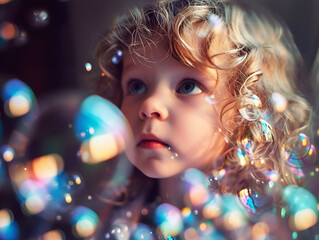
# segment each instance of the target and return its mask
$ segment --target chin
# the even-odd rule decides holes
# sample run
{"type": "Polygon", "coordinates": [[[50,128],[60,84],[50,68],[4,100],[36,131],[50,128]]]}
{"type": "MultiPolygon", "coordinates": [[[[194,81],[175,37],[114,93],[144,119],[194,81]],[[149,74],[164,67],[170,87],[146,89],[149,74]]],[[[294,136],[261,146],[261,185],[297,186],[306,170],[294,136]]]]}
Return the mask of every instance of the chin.
{"type": "Polygon", "coordinates": [[[137,166],[137,167],[142,173],[148,177],[153,178],[157,178],[159,179],[164,178],[168,178],[174,176],[178,174],[178,172],[174,171],[163,171],[162,169],[146,168],[144,166],[142,167],[137,166]]]}

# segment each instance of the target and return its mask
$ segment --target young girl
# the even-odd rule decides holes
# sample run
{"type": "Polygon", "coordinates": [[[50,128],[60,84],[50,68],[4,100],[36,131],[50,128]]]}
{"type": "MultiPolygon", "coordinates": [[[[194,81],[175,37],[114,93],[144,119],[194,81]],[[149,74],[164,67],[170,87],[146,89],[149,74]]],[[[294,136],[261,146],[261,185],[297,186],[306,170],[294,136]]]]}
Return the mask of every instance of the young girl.
{"type": "MultiPolygon", "coordinates": [[[[103,73],[98,90],[102,96],[112,101],[122,110],[132,129],[132,140],[126,150],[127,158],[146,176],[160,179],[159,189],[160,199],[157,203],[168,203],[181,209],[189,202],[194,203],[190,194],[186,201],[179,183],[187,181],[185,171],[197,169],[209,176],[210,189],[225,195],[232,194],[238,196],[251,213],[258,213],[281,202],[281,194],[276,191],[288,185],[297,185],[303,182],[307,167],[314,161],[314,149],[307,137],[311,115],[310,106],[298,90],[302,60],[289,31],[284,24],[264,10],[229,1],[207,0],[159,0],[156,4],[133,10],[126,16],[118,18],[111,30],[100,43],[98,50],[98,60],[103,73]]],[[[158,236],[192,239],[185,229],[166,235],[161,227],[158,236]]],[[[215,219],[214,226],[226,230],[233,230],[215,219]]],[[[252,231],[246,238],[252,239],[252,231]]],[[[197,206],[205,204],[199,200],[197,206]]],[[[208,197],[199,196],[208,201],[208,197]]],[[[132,224],[132,229],[137,226],[132,224]]]]}

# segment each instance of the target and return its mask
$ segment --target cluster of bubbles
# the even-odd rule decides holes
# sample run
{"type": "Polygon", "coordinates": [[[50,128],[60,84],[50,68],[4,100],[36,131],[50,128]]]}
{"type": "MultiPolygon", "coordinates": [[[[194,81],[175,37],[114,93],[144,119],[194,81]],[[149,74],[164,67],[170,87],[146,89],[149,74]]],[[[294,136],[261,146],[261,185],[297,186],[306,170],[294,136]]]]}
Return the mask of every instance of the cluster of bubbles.
{"type": "MultiPolygon", "coordinates": [[[[86,238],[94,233],[100,221],[97,212],[99,208],[97,197],[104,189],[102,185],[97,188],[92,187],[92,181],[100,181],[96,175],[98,171],[107,174],[102,163],[123,152],[130,132],[125,119],[117,107],[108,101],[96,95],[88,96],[82,93],[69,93],[45,99],[41,102],[36,100],[32,90],[19,79],[11,79],[4,84],[2,88],[3,109],[8,118],[17,120],[17,125],[10,135],[8,143],[2,145],[0,159],[0,174],[2,185],[8,180],[12,185],[23,213],[26,217],[37,216],[45,220],[48,224],[55,221],[72,226],[72,236],[80,238],[86,238]]],[[[0,239],[19,239],[20,227],[14,216],[14,209],[4,208],[0,210],[0,239]]],[[[42,239],[66,239],[66,233],[58,228],[38,235],[42,239]]],[[[122,166],[120,175],[125,179],[130,172],[122,166]]],[[[114,173],[114,169],[110,169],[109,178],[114,173]]]]}
{"type": "MultiPolygon", "coordinates": [[[[5,20],[0,23],[0,50],[7,47],[8,45],[21,46],[27,43],[29,38],[29,33],[24,29],[40,29],[46,27],[50,22],[50,16],[47,10],[40,8],[29,9],[25,14],[25,17],[28,21],[28,25],[24,25],[16,23],[10,20],[5,20]]],[[[4,5],[11,2],[10,0],[0,0],[0,5],[4,5]]]]}
{"type": "MultiPolygon", "coordinates": [[[[1,147],[0,175],[7,170],[11,182],[24,215],[29,216],[36,215],[50,223],[55,221],[70,225],[71,237],[89,239],[96,234],[103,222],[98,212],[106,204],[97,197],[108,191],[102,187],[94,193],[94,186],[99,179],[94,178],[100,168],[106,174],[102,164],[123,152],[130,139],[130,132],[126,120],[117,107],[108,101],[96,95],[86,96],[79,94],[70,94],[66,96],[55,96],[54,100],[49,99],[48,104],[37,103],[31,89],[19,79],[11,79],[2,87],[2,95],[4,112],[10,118],[17,118],[21,120],[10,138],[9,143],[1,147]],[[48,125],[55,131],[53,124],[57,124],[58,131],[53,134],[46,131],[48,125]]],[[[111,230],[103,233],[103,239],[145,239],[149,240],[162,239],[239,239],[271,239],[283,230],[279,227],[281,218],[287,221],[293,238],[297,238],[299,233],[315,226],[318,221],[318,202],[315,196],[305,188],[294,186],[283,187],[279,172],[266,170],[255,172],[249,184],[236,195],[228,194],[221,195],[216,191],[229,169],[224,168],[214,171],[210,177],[197,169],[188,169],[183,173],[182,180],[186,186],[184,196],[180,197],[184,207],[180,208],[168,203],[157,202],[153,210],[141,207],[140,216],[150,216],[150,222],[137,222],[133,227],[130,223],[133,213],[129,211],[124,216],[115,221],[111,230]],[[278,205],[282,200],[285,205],[278,205]]],[[[310,168],[315,162],[315,149],[305,134],[300,134],[283,146],[282,153],[288,165],[301,176],[304,168],[310,168]]],[[[264,142],[272,142],[274,138],[271,126],[266,120],[260,118],[261,99],[254,95],[243,100],[240,113],[247,120],[254,122],[264,142]]],[[[0,239],[19,239],[20,227],[15,218],[13,211],[4,207],[0,212],[0,239]]],[[[240,166],[252,165],[262,169],[265,163],[263,159],[250,161],[249,155],[254,147],[254,142],[247,138],[242,141],[242,147],[233,147],[230,152],[239,160],[240,166]]],[[[36,237],[40,239],[68,239],[67,232],[58,228],[39,233],[36,237]]],[[[129,170],[122,164],[120,166],[110,170],[114,177],[110,176],[109,180],[129,179],[129,170]]],[[[281,95],[274,94],[271,100],[278,112],[287,107],[281,95]]],[[[122,52],[118,51],[112,59],[114,64],[120,63],[122,52]]],[[[213,95],[205,99],[209,104],[216,104],[218,100],[213,95]]],[[[172,159],[178,158],[178,154],[168,147],[172,159]]],[[[88,72],[92,67],[88,62],[85,67],[88,72]]]]}

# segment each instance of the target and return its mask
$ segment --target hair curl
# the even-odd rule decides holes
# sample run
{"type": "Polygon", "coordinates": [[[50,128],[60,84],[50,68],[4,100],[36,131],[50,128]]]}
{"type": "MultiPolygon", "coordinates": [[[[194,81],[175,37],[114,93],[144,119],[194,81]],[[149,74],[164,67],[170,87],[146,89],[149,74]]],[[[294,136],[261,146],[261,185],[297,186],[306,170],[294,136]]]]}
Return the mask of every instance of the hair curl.
{"type": "Polygon", "coordinates": [[[225,175],[220,182],[220,192],[225,193],[239,193],[242,189],[247,188],[252,177],[259,176],[259,172],[265,170],[276,170],[279,174],[279,178],[284,185],[293,184],[300,184],[299,178],[287,162],[287,150],[290,156],[291,145],[296,146],[299,134],[308,133],[312,112],[310,106],[298,90],[297,83],[299,79],[299,72],[303,65],[301,57],[295,45],[291,34],[285,25],[265,10],[256,9],[242,4],[229,1],[211,0],[159,0],[156,4],[150,5],[142,9],[136,7],[126,16],[118,18],[108,33],[99,44],[97,57],[101,69],[105,75],[101,80],[98,91],[103,96],[110,99],[120,107],[121,101],[121,89],[120,82],[122,67],[121,61],[117,64],[112,64],[112,57],[120,50],[124,54],[128,53],[136,57],[137,61],[147,61],[147,56],[140,51],[147,45],[155,45],[159,39],[166,42],[170,54],[178,60],[188,66],[195,67],[201,65],[228,71],[228,90],[231,97],[223,100],[225,104],[220,114],[224,134],[229,142],[229,147],[219,167],[227,170],[225,175]],[[287,107],[283,110],[278,111],[271,100],[274,93],[279,94],[287,100],[287,107]],[[230,47],[219,52],[213,49],[216,41],[229,42],[230,47]],[[202,40],[200,47],[192,39],[192,35],[196,32],[202,40]],[[224,57],[226,64],[217,64],[215,59],[224,57]],[[249,118],[242,113],[246,111],[249,118]],[[240,153],[244,160],[240,161],[240,153]]]}

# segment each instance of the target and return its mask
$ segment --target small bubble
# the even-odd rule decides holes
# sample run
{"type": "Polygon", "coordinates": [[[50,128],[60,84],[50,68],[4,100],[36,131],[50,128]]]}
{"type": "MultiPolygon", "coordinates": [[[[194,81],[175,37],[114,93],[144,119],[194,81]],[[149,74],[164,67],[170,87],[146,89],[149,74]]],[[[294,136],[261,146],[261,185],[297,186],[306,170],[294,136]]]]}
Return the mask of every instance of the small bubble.
{"type": "Polygon", "coordinates": [[[85,65],[86,71],[90,72],[92,69],[92,65],[90,63],[86,63],[85,65]]]}
{"type": "Polygon", "coordinates": [[[282,95],[279,93],[276,92],[272,93],[271,97],[271,101],[275,110],[278,112],[283,112],[287,109],[288,103],[287,99],[282,95]]]}
{"type": "Polygon", "coordinates": [[[123,53],[121,52],[123,51],[118,50],[116,54],[112,57],[112,62],[113,64],[117,64],[121,61],[123,53]]]}
{"type": "Polygon", "coordinates": [[[212,105],[217,103],[219,101],[216,100],[215,95],[209,95],[211,96],[206,96],[205,99],[207,103],[212,104],[212,105]]]}
{"type": "Polygon", "coordinates": [[[30,19],[30,23],[33,27],[38,28],[44,27],[48,25],[49,21],[49,15],[47,11],[43,9],[36,9],[32,11],[29,17],[30,19]]]}
{"type": "Polygon", "coordinates": [[[244,118],[249,121],[253,121],[257,120],[260,116],[261,114],[260,109],[262,105],[261,101],[257,95],[254,95],[246,97],[243,98],[241,103],[241,107],[239,110],[239,111],[243,118],[244,118]]]}

